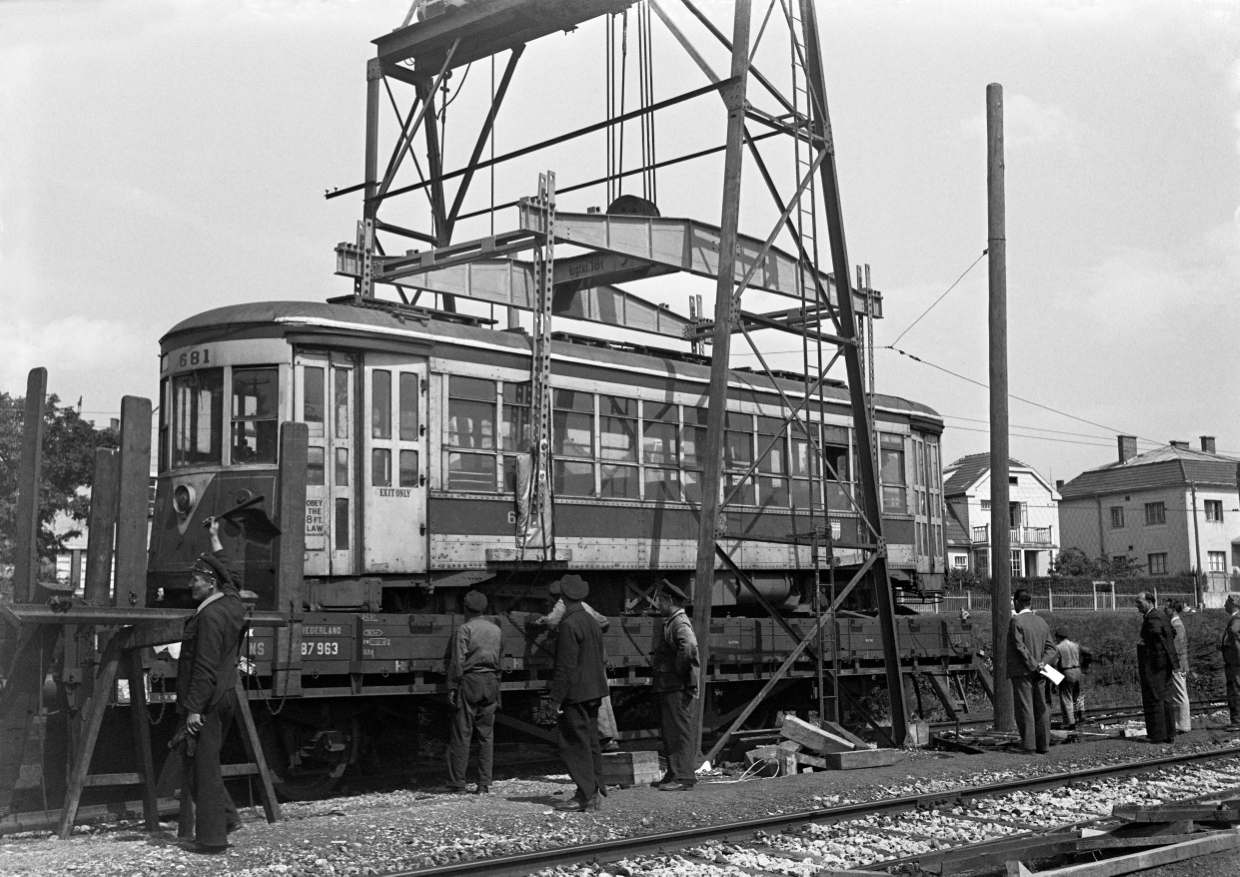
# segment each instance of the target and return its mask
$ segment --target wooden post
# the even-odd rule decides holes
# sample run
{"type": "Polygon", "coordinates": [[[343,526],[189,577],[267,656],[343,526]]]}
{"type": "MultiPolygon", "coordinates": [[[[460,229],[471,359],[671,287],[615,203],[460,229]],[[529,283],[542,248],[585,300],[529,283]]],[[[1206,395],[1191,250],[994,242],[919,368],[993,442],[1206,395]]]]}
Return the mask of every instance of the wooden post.
{"type": "MultiPolygon", "coordinates": [[[[693,591],[693,625],[698,644],[702,676],[701,689],[708,685],[711,606],[715,576],[717,527],[721,497],[724,431],[726,420],[734,289],[736,285],[735,264],[741,181],[749,58],[750,0],[736,0],[734,11],[731,74],[735,82],[721,93],[728,111],[719,254],[714,323],[712,333],[711,368],[706,449],[703,462],[696,576],[693,591]]],[[[701,732],[706,698],[702,695],[694,701],[693,733],[695,754],[701,750],[701,732]]]]}
{"type": "Polygon", "coordinates": [[[115,449],[100,448],[95,451],[95,463],[89,516],[86,579],[84,593],[85,600],[89,605],[102,606],[111,604],[111,581],[119,472],[119,455],[115,449]]]}
{"type": "Polygon", "coordinates": [[[127,632],[113,635],[104,651],[96,677],[94,692],[83,717],[81,738],[76,742],[76,755],[70,775],[57,835],[63,840],[70,836],[88,774],[91,760],[107,706],[112,698],[123,646],[128,637],[127,632]]]}
{"type": "Polygon", "coordinates": [[[146,584],[152,405],[149,399],[125,395],[122,400],[121,417],[121,445],[119,459],[116,522],[116,576],[115,605],[123,607],[145,607],[146,584]]]}
{"type": "Polygon", "coordinates": [[[23,424],[21,455],[18,474],[18,489],[13,580],[14,602],[38,602],[38,560],[39,506],[43,437],[45,429],[44,416],[47,382],[47,370],[41,367],[29,370],[23,424]]]}
{"type": "Polygon", "coordinates": [[[1002,85],[994,83],[987,86],[987,160],[988,220],[990,433],[992,640],[994,677],[994,725],[999,731],[1014,728],[1014,714],[1011,688],[1006,683],[1006,652],[1011,603],[1011,587],[1009,485],[1009,434],[1006,297],[1006,255],[1002,85]]]}
{"type": "Polygon", "coordinates": [[[1194,577],[1195,587],[1195,597],[1199,606],[1202,600],[1203,582],[1206,574],[1202,564],[1199,531],[1198,504],[1196,481],[1190,482],[1192,505],[1192,512],[1196,568],[1196,573],[1194,577]]]}
{"type": "Polygon", "coordinates": [[[276,696],[295,695],[300,692],[300,647],[297,622],[302,616],[304,593],[305,510],[306,498],[306,467],[308,448],[308,428],[303,423],[283,423],[280,435],[280,492],[278,508],[280,535],[274,611],[289,613],[290,626],[274,629],[271,695],[276,696]]]}
{"type": "MultiPolygon", "coordinates": [[[[142,658],[143,648],[129,649],[125,655],[127,680],[129,685],[131,725],[137,750],[137,771],[142,788],[144,821],[147,831],[156,833],[159,829],[159,810],[152,750],[148,706],[145,688],[144,668],[142,658]]],[[[106,692],[97,691],[95,696],[102,696],[106,699],[106,692]]]]}

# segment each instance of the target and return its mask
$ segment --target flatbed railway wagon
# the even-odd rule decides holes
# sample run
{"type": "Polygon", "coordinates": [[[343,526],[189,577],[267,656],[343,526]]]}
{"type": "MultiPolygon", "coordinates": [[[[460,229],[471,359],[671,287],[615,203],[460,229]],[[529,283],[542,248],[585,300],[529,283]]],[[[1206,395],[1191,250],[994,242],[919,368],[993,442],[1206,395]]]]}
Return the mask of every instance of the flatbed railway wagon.
{"type": "MultiPolygon", "coordinates": [[[[278,546],[225,526],[225,543],[259,609],[285,612],[288,629],[253,629],[248,640],[251,698],[268,704],[255,709],[279,790],[292,798],[324,793],[359,755],[381,716],[412,729],[416,710],[443,700],[443,653],[468,589],[480,589],[504,627],[504,721],[531,731],[550,667],[549,643],[524,628],[528,613],[545,610],[549,584],[570,571],[590,581],[590,604],[613,619],[606,643],[621,728],[640,723],[649,679],[648,656],[661,629],[647,596],[661,577],[691,589],[695,571],[709,363],[701,357],[557,335],[552,356],[554,551],[522,551],[517,544],[516,460],[529,443],[531,340],[519,331],[497,331],[476,318],[395,306],[270,301],[224,307],[190,317],[162,338],[158,416],[158,475],[150,537],[147,606],[188,606],[187,569],[208,543],[203,521],[247,502],[277,520],[301,520],[280,510],[279,428],[287,420],[307,425],[304,577],[297,598],[276,606],[278,546]]],[[[844,583],[860,563],[852,480],[855,441],[846,388],[828,385],[806,404],[825,467],[801,434],[786,430],[780,391],[796,405],[804,400],[804,380],[736,370],[729,387],[726,446],[726,543],[739,569],[802,631],[810,630],[815,570],[811,532],[840,544],[818,564],[818,581],[844,583]]],[[[939,416],[923,405],[881,394],[875,400],[886,539],[891,573],[902,593],[930,600],[941,588],[944,566],[939,416]]],[[[707,718],[713,728],[739,709],[796,645],[785,630],[756,606],[734,575],[721,567],[714,580],[707,718]]],[[[828,630],[825,657],[831,670],[858,685],[885,672],[877,621],[866,613],[874,592],[859,587],[828,630]]],[[[971,666],[967,621],[933,615],[898,617],[904,669],[944,674],[971,666]]],[[[808,705],[816,667],[808,658],[793,667],[782,702],[808,705]]],[[[152,667],[154,700],[171,687],[172,661],[152,667]]]]}

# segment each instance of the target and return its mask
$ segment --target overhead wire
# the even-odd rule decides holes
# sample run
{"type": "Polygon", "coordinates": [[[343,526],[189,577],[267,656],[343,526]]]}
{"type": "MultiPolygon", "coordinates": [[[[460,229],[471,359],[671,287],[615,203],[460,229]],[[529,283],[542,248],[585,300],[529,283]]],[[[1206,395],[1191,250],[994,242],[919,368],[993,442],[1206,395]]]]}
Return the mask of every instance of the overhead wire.
{"type": "Polygon", "coordinates": [[[902,332],[897,337],[892,343],[893,345],[897,343],[943,300],[970,272],[988,253],[988,249],[984,249],[980,255],[970,265],[935,301],[902,332]]]}

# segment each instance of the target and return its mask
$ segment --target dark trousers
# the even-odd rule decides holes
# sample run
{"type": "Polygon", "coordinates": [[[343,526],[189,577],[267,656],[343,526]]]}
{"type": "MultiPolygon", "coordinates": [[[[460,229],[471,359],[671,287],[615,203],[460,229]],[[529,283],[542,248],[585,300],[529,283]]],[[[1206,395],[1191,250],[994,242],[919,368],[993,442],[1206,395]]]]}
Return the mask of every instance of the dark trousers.
{"type": "Polygon", "coordinates": [[[1010,678],[1013,692],[1015,719],[1023,748],[1027,751],[1047,752],[1049,747],[1050,718],[1041,674],[1036,673],[1010,678]]]}
{"type": "Polygon", "coordinates": [[[479,748],[478,762],[480,786],[490,786],[493,778],[493,731],[495,715],[499,705],[500,693],[498,675],[488,672],[472,672],[464,675],[457,691],[457,706],[450,734],[448,768],[448,785],[453,788],[464,788],[472,738],[477,737],[479,748]]]}
{"type": "Polygon", "coordinates": [[[1224,665],[1224,673],[1229,711],[1229,724],[1234,725],[1240,724],[1240,665],[1224,665]]]}
{"type": "Polygon", "coordinates": [[[683,784],[692,785],[696,783],[696,757],[694,736],[692,730],[693,697],[688,690],[661,692],[657,695],[660,711],[663,743],[662,748],[668,767],[665,776],[683,784]]]}
{"type": "Polygon", "coordinates": [[[557,724],[559,753],[577,787],[576,797],[588,801],[598,792],[603,792],[603,760],[598,735],[598,716],[600,698],[575,703],[563,702],[557,724]]]}
{"type": "Polygon", "coordinates": [[[225,786],[221,770],[220,753],[224,737],[232,727],[236,708],[236,693],[231,689],[214,708],[203,716],[204,723],[196,738],[194,756],[187,756],[188,763],[184,779],[195,807],[195,837],[200,844],[217,847],[227,845],[227,826],[239,824],[240,820],[237,810],[225,786]]]}
{"type": "Polygon", "coordinates": [[[1077,722],[1083,720],[1084,702],[1082,691],[1082,674],[1079,669],[1074,668],[1063,671],[1065,677],[1058,687],[1058,691],[1064,724],[1073,725],[1077,722]]]}
{"type": "Polygon", "coordinates": [[[1171,681],[1172,669],[1169,665],[1161,667],[1152,666],[1143,661],[1138,664],[1148,741],[1157,743],[1172,742],[1174,738],[1175,720],[1175,707],[1173,702],[1171,681]]]}

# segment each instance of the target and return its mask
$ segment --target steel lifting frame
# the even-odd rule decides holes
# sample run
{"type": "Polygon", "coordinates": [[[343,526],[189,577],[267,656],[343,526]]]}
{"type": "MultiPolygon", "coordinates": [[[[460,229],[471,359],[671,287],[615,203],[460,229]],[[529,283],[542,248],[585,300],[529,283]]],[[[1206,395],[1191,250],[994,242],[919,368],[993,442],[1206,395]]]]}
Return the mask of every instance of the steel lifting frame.
{"type": "MultiPolygon", "coordinates": [[[[802,126],[792,104],[782,98],[772,84],[753,69],[750,58],[750,0],[736,1],[732,42],[727,41],[687,0],[682,0],[732,52],[731,85],[722,92],[728,111],[719,271],[716,292],[711,380],[694,605],[694,626],[704,667],[708,663],[710,614],[717,554],[727,555],[720,544],[720,486],[723,482],[723,449],[731,335],[749,275],[734,287],[732,267],[739,216],[742,151],[748,137],[745,128],[748,75],[752,73],[793,115],[796,130],[802,126]]],[[[883,644],[894,744],[904,746],[908,736],[908,724],[894,613],[894,597],[888,568],[879,497],[871,410],[868,402],[857,335],[857,316],[851,295],[841,295],[831,303],[819,283],[816,290],[833,323],[847,371],[861,486],[860,510],[873,547],[865,565],[871,566],[883,644]]],[[[800,58],[811,100],[809,116],[810,129],[821,150],[810,170],[820,173],[834,277],[847,284],[850,275],[813,0],[799,0],[804,56],[800,58]]],[[[787,224],[794,205],[781,205],[781,218],[766,243],[769,247],[781,225],[787,224]]],[[[786,398],[785,403],[820,459],[822,453],[786,398]]],[[[765,369],[770,370],[744,324],[741,329],[765,369]]],[[[696,728],[700,734],[706,699],[698,698],[696,728]]],[[[803,258],[809,259],[791,223],[787,225],[803,258]]],[[[761,171],[777,204],[780,200],[768,173],[761,171]]],[[[801,179],[793,203],[803,197],[808,181],[801,179]]],[[[757,595],[757,589],[743,577],[737,577],[757,595]]],[[[791,27],[794,16],[784,7],[791,27]]],[[[792,664],[787,662],[773,682],[792,664]]],[[[800,647],[808,647],[808,636],[800,647]]]]}
{"type": "MultiPolygon", "coordinates": [[[[590,319],[587,299],[606,303],[599,311],[641,315],[632,322],[605,316],[599,321],[684,338],[697,345],[709,334],[713,349],[693,617],[704,664],[708,664],[711,588],[718,566],[735,566],[720,541],[726,534],[720,492],[731,335],[742,333],[768,375],[772,370],[751,336],[759,328],[795,333],[818,346],[820,364],[805,378],[805,399],[798,405],[781,392],[786,428],[798,430],[826,475],[839,479],[802,416],[836,361],[844,359],[857,446],[858,496],[847,496],[864,529],[858,539],[833,540],[828,508],[820,509],[824,524],[813,545],[816,576],[820,537],[834,570],[834,548],[847,545],[863,552],[863,562],[848,588],[867,575],[875,584],[891,705],[892,737],[897,746],[906,743],[908,727],[878,486],[873,410],[858,314],[874,317],[881,302],[868,290],[852,289],[813,0],[770,0],[757,40],[762,39],[777,1],[793,36],[794,67],[804,78],[790,100],[752,64],[750,37],[751,0],[736,0],[731,41],[689,0],[680,1],[731,55],[729,76],[719,77],[656,0],[646,0],[711,83],[636,111],[483,161],[482,150],[524,41],[550,32],[545,21],[540,32],[513,26],[500,38],[496,23],[521,14],[521,6],[575,15],[581,21],[628,6],[627,0],[585,0],[576,7],[523,0],[495,0],[465,8],[467,14],[404,27],[377,41],[380,52],[369,69],[366,183],[328,193],[331,198],[363,187],[367,194],[357,244],[338,247],[338,274],[356,278],[358,295],[371,296],[376,282],[433,290],[449,302],[457,294],[547,314],[537,264],[511,259],[511,254],[558,241],[594,251],[582,260],[616,257],[625,267],[612,276],[604,270],[583,281],[571,279],[573,257],[555,265],[551,313],[590,319]],[[662,264],[593,234],[617,217],[561,213],[551,234],[539,235],[537,210],[524,201],[521,212],[536,222],[476,242],[451,243],[469,181],[481,169],[713,92],[723,100],[728,116],[721,220],[710,246],[685,251],[718,253],[714,265],[662,264]],[[392,188],[392,179],[405,154],[412,155],[412,134],[424,117],[434,118],[435,89],[453,66],[506,49],[515,50],[468,164],[446,171],[434,124],[423,124],[429,173],[416,183],[392,188]],[[610,284],[683,269],[716,279],[715,319],[660,319],[656,307],[610,284]],[[380,180],[377,161],[379,81],[390,77],[414,85],[423,108],[409,108],[387,173],[380,180]],[[759,173],[780,215],[766,239],[748,238],[739,232],[740,181],[746,152],[759,173]],[[778,133],[797,139],[798,176],[795,194],[785,202],[757,144],[778,133]],[[379,221],[378,206],[388,198],[415,191],[426,192],[434,219],[431,235],[379,221]],[[803,238],[799,227],[810,192],[822,193],[833,269],[829,275],[817,270],[816,241],[803,238]],[[740,309],[744,292],[750,288],[800,297],[801,309],[754,314],[740,309]],[[434,251],[386,257],[375,237],[382,230],[433,243],[434,251]],[[797,265],[795,287],[785,290],[763,278],[763,267],[771,257],[797,265]],[[749,104],[747,90],[751,75],[785,112],[777,116],[749,104]],[[773,245],[781,230],[789,232],[796,252],[784,255],[773,245]],[[449,209],[443,183],[463,180],[449,209]],[[747,129],[747,121],[770,129],[756,136],[747,129]],[[823,345],[837,348],[824,366],[821,353],[823,345]],[[799,94],[809,103],[803,113],[796,105],[799,94]],[[585,293],[570,306],[568,296],[585,293]]],[[[669,234],[669,220],[650,220],[650,227],[669,234]]],[[[670,164],[720,151],[710,149],[659,164],[670,164]]],[[[806,637],[799,651],[819,654],[806,637]]],[[[602,181],[561,188],[563,193],[602,181]]],[[[699,699],[698,728],[705,704],[699,699]]],[[[743,574],[739,581],[756,591],[743,574]]]]}

